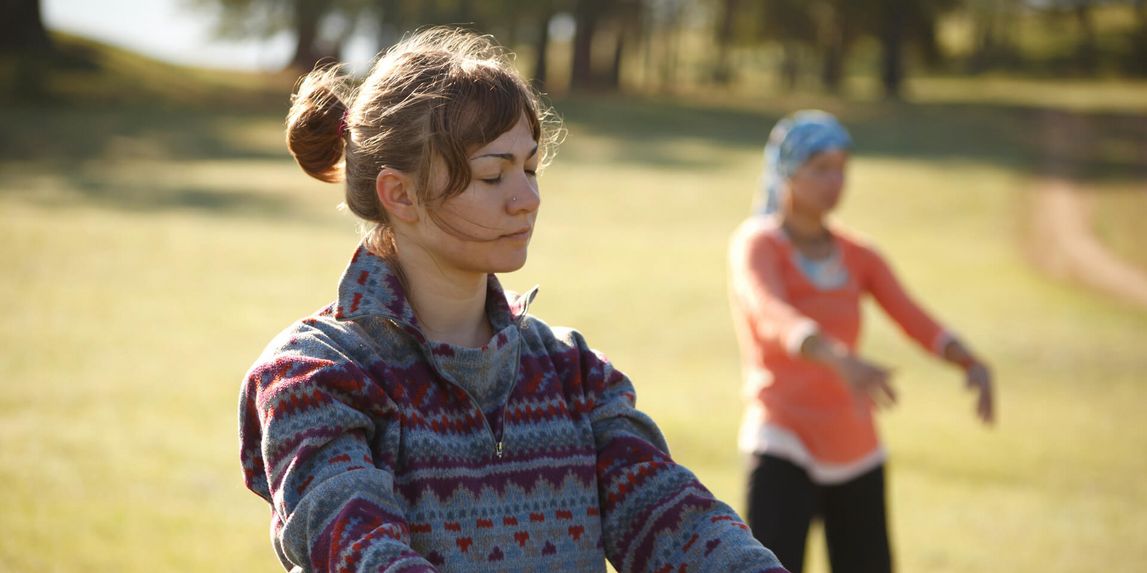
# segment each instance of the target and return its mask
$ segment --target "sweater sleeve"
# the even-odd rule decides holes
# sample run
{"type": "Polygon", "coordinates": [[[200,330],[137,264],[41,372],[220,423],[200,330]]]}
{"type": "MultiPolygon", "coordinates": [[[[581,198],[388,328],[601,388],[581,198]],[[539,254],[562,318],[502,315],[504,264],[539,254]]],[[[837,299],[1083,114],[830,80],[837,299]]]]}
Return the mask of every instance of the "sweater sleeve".
{"type": "Polygon", "coordinates": [[[273,544],[285,567],[319,571],[358,572],[434,572],[433,566],[409,547],[409,531],[401,507],[393,493],[392,457],[384,453],[372,455],[371,440],[397,438],[398,427],[393,404],[357,365],[315,337],[303,334],[293,337],[285,348],[264,356],[249,372],[241,395],[240,416],[241,453],[247,486],[272,504],[273,544]]]}
{"type": "Polygon", "coordinates": [[[942,354],[945,346],[952,336],[918,304],[903,287],[884,258],[872,248],[862,247],[866,257],[865,286],[888,316],[897,324],[906,335],[932,354],[942,354]]]}
{"type": "Polygon", "coordinates": [[[683,572],[716,571],[754,573],[776,573],[784,571],[774,555],[753,538],[747,527],[729,506],[717,500],[690,471],[672,461],[661,432],[649,417],[635,408],[635,391],[628,378],[591,350],[579,339],[583,376],[597,453],[597,473],[602,520],[604,549],[609,560],[619,573],[640,572],[683,572]]]}
{"type": "Polygon", "coordinates": [[[742,310],[754,318],[751,322],[757,340],[779,344],[792,356],[799,356],[801,345],[807,337],[818,332],[819,328],[816,322],[802,314],[791,305],[780,274],[781,262],[776,248],[760,231],[752,233],[739,233],[732,243],[730,249],[730,277],[732,293],[735,302],[742,310]]]}

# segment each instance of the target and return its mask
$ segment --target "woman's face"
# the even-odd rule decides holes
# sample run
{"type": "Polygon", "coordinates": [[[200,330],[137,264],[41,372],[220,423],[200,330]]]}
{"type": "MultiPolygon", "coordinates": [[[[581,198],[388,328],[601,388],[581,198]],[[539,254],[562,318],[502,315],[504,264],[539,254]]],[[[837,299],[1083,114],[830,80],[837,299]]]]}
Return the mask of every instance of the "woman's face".
{"type": "Polygon", "coordinates": [[[438,221],[423,216],[419,226],[420,244],[433,254],[439,265],[446,265],[463,272],[488,273],[509,272],[519,269],[525,264],[528,248],[540,204],[540,196],[536,176],[539,161],[538,144],[534,139],[524,115],[515,126],[488,144],[471,152],[468,160],[473,179],[463,192],[444,201],[437,210],[438,221]]]}
{"type": "Polygon", "coordinates": [[[846,169],[849,157],[846,150],[831,150],[815,154],[798,169],[788,181],[790,206],[794,212],[816,216],[823,216],[836,207],[839,202],[844,186],[846,169]]]}

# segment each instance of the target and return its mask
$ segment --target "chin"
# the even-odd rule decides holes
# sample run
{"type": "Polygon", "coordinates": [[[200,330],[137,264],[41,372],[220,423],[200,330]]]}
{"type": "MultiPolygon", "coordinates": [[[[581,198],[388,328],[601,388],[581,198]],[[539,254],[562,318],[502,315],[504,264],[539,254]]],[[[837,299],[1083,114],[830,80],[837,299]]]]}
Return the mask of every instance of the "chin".
{"type": "Polygon", "coordinates": [[[526,261],[525,252],[519,257],[512,257],[500,258],[491,262],[488,266],[491,273],[509,273],[519,270],[525,265],[526,261]]]}

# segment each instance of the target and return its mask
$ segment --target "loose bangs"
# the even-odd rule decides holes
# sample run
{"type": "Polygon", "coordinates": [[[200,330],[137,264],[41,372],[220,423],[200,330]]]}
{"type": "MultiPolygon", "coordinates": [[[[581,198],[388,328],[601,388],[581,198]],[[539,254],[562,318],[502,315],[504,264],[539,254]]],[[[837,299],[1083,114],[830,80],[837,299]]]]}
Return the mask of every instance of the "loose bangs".
{"type": "Polygon", "coordinates": [[[520,80],[502,69],[484,62],[471,60],[458,67],[448,80],[449,85],[442,100],[438,102],[431,114],[431,134],[429,142],[432,153],[445,163],[449,177],[446,185],[437,196],[439,202],[461,193],[470,182],[472,175],[469,165],[469,155],[513,128],[524,115],[529,125],[533,139],[542,145],[542,126],[537,103],[529,87],[520,80]]]}

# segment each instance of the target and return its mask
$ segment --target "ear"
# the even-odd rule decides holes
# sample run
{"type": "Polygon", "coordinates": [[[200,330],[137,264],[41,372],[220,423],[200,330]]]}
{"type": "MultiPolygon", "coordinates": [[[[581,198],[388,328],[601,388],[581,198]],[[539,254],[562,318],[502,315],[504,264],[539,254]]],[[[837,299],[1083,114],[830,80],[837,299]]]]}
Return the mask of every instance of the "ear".
{"type": "Polygon", "coordinates": [[[414,191],[413,179],[404,172],[384,167],[376,177],[375,186],[376,193],[381,205],[390,216],[407,223],[414,223],[418,221],[420,216],[417,207],[417,203],[414,191]]]}

